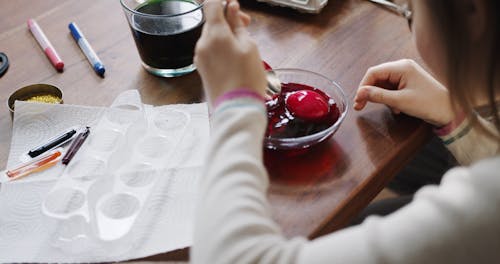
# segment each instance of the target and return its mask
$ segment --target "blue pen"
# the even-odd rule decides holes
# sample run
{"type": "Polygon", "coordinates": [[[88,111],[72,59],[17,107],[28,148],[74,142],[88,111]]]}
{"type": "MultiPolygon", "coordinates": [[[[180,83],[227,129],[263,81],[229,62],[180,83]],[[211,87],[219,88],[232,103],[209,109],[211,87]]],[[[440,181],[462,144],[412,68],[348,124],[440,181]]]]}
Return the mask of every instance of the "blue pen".
{"type": "Polygon", "coordinates": [[[76,24],[76,23],[73,22],[68,25],[71,34],[87,58],[90,63],[97,74],[103,77],[104,75],[105,70],[104,66],[88,42],[85,38],[83,34],[80,30],[76,24]]]}

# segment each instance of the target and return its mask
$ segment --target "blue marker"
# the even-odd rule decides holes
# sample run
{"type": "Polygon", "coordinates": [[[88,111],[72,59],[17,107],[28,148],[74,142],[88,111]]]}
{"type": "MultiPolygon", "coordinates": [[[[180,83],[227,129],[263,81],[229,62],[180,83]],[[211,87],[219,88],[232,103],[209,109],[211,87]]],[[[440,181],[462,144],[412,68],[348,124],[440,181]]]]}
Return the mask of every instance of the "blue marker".
{"type": "Polygon", "coordinates": [[[97,74],[103,77],[104,75],[105,70],[104,66],[80,30],[77,26],[76,23],[73,22],[68,25],[71,34],[87,58],[90,63],[97,74]]]}

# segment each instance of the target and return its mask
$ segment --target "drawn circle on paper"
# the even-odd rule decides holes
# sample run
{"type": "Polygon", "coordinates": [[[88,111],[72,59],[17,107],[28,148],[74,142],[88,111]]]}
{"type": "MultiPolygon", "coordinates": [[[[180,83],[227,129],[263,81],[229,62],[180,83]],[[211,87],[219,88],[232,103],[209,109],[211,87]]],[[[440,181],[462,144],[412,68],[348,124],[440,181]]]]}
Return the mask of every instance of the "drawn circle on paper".
{"type": "Polygon", "coordinates": [[[28,139],[32,142],[29,144],[42,144],[49,138],[55,136],[48,133],[54,125],[53,120],[42,114],[27,114],[23,115],[16,119],[17,126],[14,127],[15,130],[13,134],[17,134],[17,138],[23,138],[28,139]]]}
{"type": "Polygon", "coordinates": [[[178,132],[183,130],[188,123],[189,119],[187,114],[180,111],[176,111],[171,110],[159,112],[156,116],[154,120],[154,125],[161,131],[165,133],[173,133],[178,132]]]}
{"type": "Polygon", "coordinates": [[[45,200],[45,207],[49,212],[54,214],[65,215],[70,214],[76,211],[81,208],[84,204],[85,200],[85,194],[80,190],[66,187],[64,188],[58,189],[50,193],[45,200]]]}
{"type": "Polygon", "coordinates": [[[41,181],[39,182],[34,182],[19,184],[13,184],[2,186],[1,191],[2,200],[7,202],[0,201],[0,214],[4,216],[9,216],[21,221],[25,221],[29,223],[35,223],[40,213],[40,209],[45,193],[49,191],[52,188],[53,182],[47,181],[41,181]]]}
{"type": "Polygon", "coordinates": [[[108,152],[113,150],[118,144],[123,134],[116,130],[108,129],[103,129],[90,134],[89,139],[89,143],[90,147],[96,150],[101,151],[108,152]]]}
{"type": "Polygon", "coordinates": [[[140,111],[135,111],[125,110],[118,108],[109,108],[105,115],[106,119],[112,123],[120,125],[127,125],[132,123],[139,118],[140,111]]]}
{"type": "Polygon", "coordinates": [[[100,205],[100,211],[107,217],[113,219],[121,219],[129,217],[135,214],[139,210],[140,204],[139,200],[135,197],[129,194],[123,193],[118,193],[120,194],[115,194],[108,196],[104,202],[100,205]]]}
{"type": "Polygon", "coordinates": [[[85,157],[75,161],[70,162],[68,170],[68,175],[72,178],[84,181],[89,181],[94,180],[100,176],[105,170],[106,165],[104,161],[97,159],[89,157],[85,157]]]}
{"type": "Polygon", "coordinates": [[[25,223],[17,221],[8,221],[4,222],[0,221],[0,245],[10,246],[10,245],[14,244],[14,242],[19,240],[23,238],[24,236],[29,235],[28,232],[32,232],[25,223]]]}
{"type": "Polygon", "coordinates": [[[130,187],[136,187],[134,188],[142,187],[146,186],[152,183],[155,177],[154,171],[152,169],[152,165],[143,163],[132,166],[130,170],[121,173],[119,177],[123,183],[130,187]]]}
{"type": "Polygon", "coordinates": [[[148,137],[142,140],[138,145],[138,151],[143,155],[147,157],[154,158],[158,158],[164,156],[169,153],[172,149],[172,144],[166,137],[158,136],[151,136],[153,137],[148,137]]]}

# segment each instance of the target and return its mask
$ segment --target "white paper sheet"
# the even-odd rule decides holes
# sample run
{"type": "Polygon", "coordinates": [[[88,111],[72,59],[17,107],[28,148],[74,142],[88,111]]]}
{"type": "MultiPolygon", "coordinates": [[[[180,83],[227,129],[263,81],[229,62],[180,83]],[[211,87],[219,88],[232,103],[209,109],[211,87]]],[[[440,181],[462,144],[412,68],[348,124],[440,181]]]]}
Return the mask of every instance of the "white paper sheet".
{"type": "MultiPolygon", "coordinates": [[[[94,262],[117,261],[142,257],[189,246],[191,244],[193,215],[196,197],[196,182],[201,172],[201,167],[209,136],[207,104],[173,105],[154,107],[142,104],[138,93],[134,90],[121,94],[110,108],[91,107],[68,105],[52,105],[21,102],[17,103],[8,168],[12,168],[20,162],[19,158],[31,148],[69,127],[77,125],[91,127],[91,134],[94,138],[89,137],[70,164],[84,159],[85,155],[94,153],[92,147],[98,141],[105,150],[105,144],[97,140],[102,134],[103,121],[111,115],[111,119],[122,120],[129,118],[127,111],[141,110],[144,120],[155,126],[156,132],[150,130],[137,136],[129,136],[123,143],[126,147],[137,138],[136,146],[146,153],[145,157],[156,157],[158,144],[142,144],[148,140],[158,138],[158,133],[169,132],[164,137],[174,142],[172,152],[164,164],[161,159],[152,160],[151,164],[156,164],[154,169],[134,171],[135,175],[147,176],[156,172],[154,185],[146,188],[138,182],[128,182],[133,187],[139,186],[135,193],[133,188],[119,189],[116,183],[118,176],[108,181],[93,183],[89,189],[84,189],[84,183],[67,181],[69,167],[59,164],[43,172],[31,175],[19,180],[2,184],[0,191],[0,263],[21,262],[94,262]],[[59,187],[68,187],[85,190],[84,197],[88,201],[103,199],[114,192],[139,197],[141,202],[136,204],[139,214],[127,218],[131,224],[130,228],[115,222],[98,221],[98,206],[93,205],[87,220],[79,212],[65,217],[55,217],[42,209],[43,205],[60,197],[52,195],[59,187]],[[177,112],[188,114],[190,120],[184,130],[175,132],[176,122],[185,122],[183,114],[173,121],[165,122],[162,115],[170,115],[177,112]],[[120,233],[120,227],[124,227],[127,232],[120,233]],[[106,236],[106,234],[118,234],[118,236],[106,236]]],[[[115,151],[111,158],[125,160],[116,162],[113,169],[120,170],[142,157],[128,154],[124,151],[115,151]],[[125,154],[132,158],[125,158],[125,154]]],[[[129,209],[130,203],[122,203],[115,207],[111,203],[108,213],[119,213],[111,217],[118,217],[129,209]]]]}

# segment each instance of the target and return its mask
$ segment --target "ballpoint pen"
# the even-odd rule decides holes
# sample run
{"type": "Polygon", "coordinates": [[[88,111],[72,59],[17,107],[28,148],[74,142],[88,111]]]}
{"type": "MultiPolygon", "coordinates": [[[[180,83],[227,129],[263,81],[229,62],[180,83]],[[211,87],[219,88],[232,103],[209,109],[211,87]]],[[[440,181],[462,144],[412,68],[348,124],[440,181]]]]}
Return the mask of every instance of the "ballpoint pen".
{"type": "Polygon", "coordinates": [[[76,23],[73,22],[68,25],[71,34],[85,55],[92,66],[95,72],[103,78],[105,70],[104,66],[86,39],[81,31],[76,24],[76,23]]]}
{"type": "Polygon", "coordinates": [[[76,137],[73,141],[67,152],[62,159],[62,164],[67,165],[72,159],[76,153],[80,148],[88,136],[90,132],[89,127],[85,127],[87,128],[77,136],[76,137]]]}
{"type": "Polygon", "coordinates": [[[28,27],[37,41],[44,51],[44,52],[49,59],[53,65],[58,71],[62,71],[64,67],[64,64],[52,45],[34,19],[29,19],[27,23],[28,23],[28,27]]]}
{"type": "Polygon", "coordinates": [[[28,155],[32,158],[36,157],[45,152],[49,150],[59,146],[67,142],[72,139],[75,134],[77,133],[76,129],[72,129],[57,137],[48,140],[48,142],[29,151],[28,155]]]}

